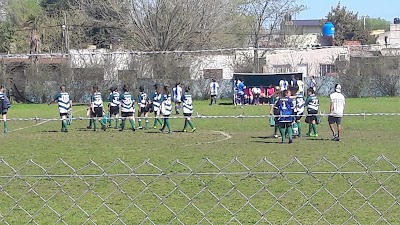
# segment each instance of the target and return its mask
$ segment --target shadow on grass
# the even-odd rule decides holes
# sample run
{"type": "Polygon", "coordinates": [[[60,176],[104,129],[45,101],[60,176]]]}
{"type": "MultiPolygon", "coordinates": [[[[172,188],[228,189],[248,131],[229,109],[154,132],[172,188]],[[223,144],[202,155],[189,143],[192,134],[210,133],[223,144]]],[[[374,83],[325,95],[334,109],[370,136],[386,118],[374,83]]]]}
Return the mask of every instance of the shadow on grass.
{"type": "MultiPolygon", "coordinates": [[[[281,145],[282,144],[281,141],[274,141],[276,142],[270,141],[266,141],[257,140],[253,141],[250,141],[255,143],[270,144],[277,144],[281,145]]],[[[285,142],[284,144],[286,144],[285,142]]]]}
{"type": "Polygon", "coordinates": [[[218,105],[226,106],[233,105],[235,104],[231,103],[218,103],[218,105]]]}
{"type": "Polygon", "coordinates": [[[331,139],[327,138],[308,138],[303,140],[312,141],[333,141],[331,139]]]}
{"type": "Polygon", "coordinates": [[[57,130],[41,130],[43,131],[39,131],[37,132],[44,133],[61,133],[61,131],[57,130]]]}
{"type": "Polygon", "coordinates": [[[257,139],[279,139],[272,136],[259,136],[257,137],[252,137],[250,138],[257,139]]]}

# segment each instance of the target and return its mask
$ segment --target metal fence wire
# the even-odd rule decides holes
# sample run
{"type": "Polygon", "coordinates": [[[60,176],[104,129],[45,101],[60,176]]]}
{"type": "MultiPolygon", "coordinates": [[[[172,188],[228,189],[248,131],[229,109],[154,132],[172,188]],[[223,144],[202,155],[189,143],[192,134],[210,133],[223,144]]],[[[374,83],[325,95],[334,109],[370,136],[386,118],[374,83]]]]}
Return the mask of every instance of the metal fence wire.
{"type": "Polygon", "coordinates": [[[190,166],[181,161],[177,160],[164,169],[147,160],[137,166],[132,166],[120,159],[110,164],[100,165],[93,161],[79,167],[72,163],[61,159],[51,166],[45,167],[30,159],[21,167],[16,168],[4,160],[0,160],[0,224],[396,224],[400,223],[399,209],[400,184],[399,167],[383,155],[368,165],[353,155],[345,164],[336,164],[323,157],[315,163],[304,163],[295,157],[285,165],[271,162],[265,157],[254,165],[235,158],[227,163],[215,162],[207,158],[196,166],[190,166]]]}

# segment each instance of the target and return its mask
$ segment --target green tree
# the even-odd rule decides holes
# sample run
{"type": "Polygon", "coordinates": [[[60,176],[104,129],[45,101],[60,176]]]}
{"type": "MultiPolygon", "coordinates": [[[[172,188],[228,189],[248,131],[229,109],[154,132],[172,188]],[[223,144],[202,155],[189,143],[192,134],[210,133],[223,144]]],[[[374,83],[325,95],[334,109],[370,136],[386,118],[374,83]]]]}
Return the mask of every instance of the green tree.
{"type": "Polygon", "coordinates": [[[337,45],[342,45],[345,40],[359,41],[363,44],[370,44],[374,42],[374,38],[370,35],[368,30],[363,28],[363,26],[359,19],[358,15],[359,14],[349,10],[344,6],[340,6],[340,2],[336,7],[332,7],[332,9],[326,17],[328,21],[332,22],[335,26],[336,31],[334,39],[334,43],[337,45]]]}
{"type": "Polygon", "coordinates": [[[15,38],[15,29],[13,25],[9,22],[1,22],[0,25],[0,52],[8,52],[12,50],[12,43],[14,42],[15,38]]]}
{"type": "MultiPolygon", "coordinates": [[[[380,18],[373,18],[365,17],[365,28],[368,30],[383,30],[388,31],[390,28],[390,22],[384,19],[380,18]]],[[[363,24],[364,27],[364,18],[362,18],[361,21],[363,24]]]]}

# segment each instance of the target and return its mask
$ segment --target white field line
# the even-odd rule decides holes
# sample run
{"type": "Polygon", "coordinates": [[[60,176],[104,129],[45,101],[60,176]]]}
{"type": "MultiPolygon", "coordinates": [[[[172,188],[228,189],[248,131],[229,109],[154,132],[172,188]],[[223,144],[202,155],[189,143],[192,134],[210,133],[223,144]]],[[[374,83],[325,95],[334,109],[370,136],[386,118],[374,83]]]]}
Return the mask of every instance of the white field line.
{"type": "Polygon", "coordinates": [[[190,144],[182,146],[182,147],[186,147],[199,145],[208,144],[218,143],[219,142],[226,141],[232,138],[232,136],[224,132],[220,131],[211,131],[214,133],[220,134],[224,136],[224,138],[213,141],[206,142],[202,142],[193,144],[190,144]]]}
{"type": "Polygon", "coordinates": [[[42,125],[48,122],[51,122],[49,121],[42,121],[42,122],[29,126],[20,128],[13,130],[9,131],[8,133],[16,132],[19,131],[31,128],[42,125]]]}
{"type": "MultiPolygon", "coordinates": [[[[35,127],[42,125],[48,122],[51,122],[49,121],[42,121],[42,122],[32,125],[25,127],[20,128],[13,130],[9,131],[8,133],[16,132],[19,131],[35,127]]],[[[81,109],[74,112],[78,112],[86,110],[86,108],[81,109]]]]}

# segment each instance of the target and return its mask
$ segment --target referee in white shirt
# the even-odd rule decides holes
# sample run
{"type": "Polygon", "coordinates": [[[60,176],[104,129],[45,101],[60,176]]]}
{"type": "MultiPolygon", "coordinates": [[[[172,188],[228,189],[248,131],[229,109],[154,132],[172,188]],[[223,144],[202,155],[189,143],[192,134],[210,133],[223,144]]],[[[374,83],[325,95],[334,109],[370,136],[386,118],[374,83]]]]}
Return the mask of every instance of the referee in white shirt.
{"type": "Polygon", "coordinates": [[[335,88],[335,92],[330,95],[330,114],[328,118],[328,122],[333,135],[332,140],[335,141],[341,141],[342,125],[341,127],[342,121],[342,119],[345,107],[345,98],[343,94],[341,92],[341,85],[336,83],[335,88]],[[337,133],[336,133],[334,125],[335,123],[337,126],[337,133]]]}

